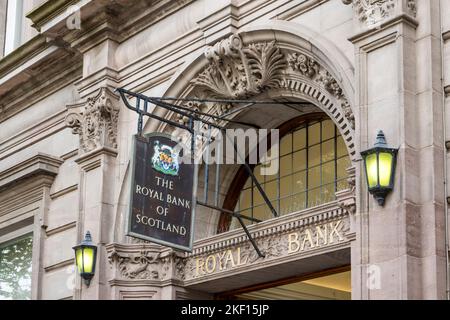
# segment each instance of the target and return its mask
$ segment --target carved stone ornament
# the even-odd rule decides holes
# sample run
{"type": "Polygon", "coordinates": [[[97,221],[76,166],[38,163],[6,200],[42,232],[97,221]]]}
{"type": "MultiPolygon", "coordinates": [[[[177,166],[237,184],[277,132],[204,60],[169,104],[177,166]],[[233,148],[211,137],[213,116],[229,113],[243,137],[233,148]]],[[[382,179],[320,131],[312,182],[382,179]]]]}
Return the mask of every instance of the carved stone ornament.
{"type": "MultiPolygon", "coordinates": [[[[343,112],[353,128],[355,119],[349,104],[338,82],[329,71],[313,58],[305,54],[280,48],[275,41],[244,44],[240,36],[235,34],[227,39],[221,41],[206,50],[205,55],[210,62],[201,73],[190,82],[195,86],[193,92],[195,96],[212,98],[241,99],[249,98],[270,89],[285,87],[291,73],[296,73],[324,89],[340,101],[343,112]]],[[[215,103],[209,106],[203,103],[189,102],[186,107],[211,114],[220,115],[228,111],[232,106],[215,103]]],[[[175,120],[186,124],[187,117],[179,117],[175,120]]]]}
{"type": "MultiPolygon", "coordinates": [[[[352,4],[356,15],[361,23],[365,24],[369,27],[374,27],[378,25],[383,21],[390,17],[394,14],[396,5],[399,0],[341,0],[345,4],[352,4]]],[[[416,16],[416,0],[407,0],[407,13],[414,17],[416,16]]]]}
{"type": "Polygon", "coordinates": [[[267,43],[263,42],[259,43],[254,43],[244,46],[241,39],[238,35],[232,35],[230,38],[220,41],[212,47],[208,48],[205,54],[210,63],[202,73],[196,78],[192,80],[193,84],[203,87],[210,91],[210,95],[225,98],[244,98],[262,92],[267,89],[272,87],[276,87],[282,79],[282,72],[286,66],[286,62],[284,56],[276,45],[274,41],[267,43]]]}
{"type": "Polygon", "coordinates": [[[116,273],[115,278],[125,280],[163,280],[173,278],[182,280],[184,277],[184,272],[185,262],[182,256],[172,251],[158,247],[150,243],[137,245],[135,244],[124,245],[120,244],[111,244],[107,245],[108,259],[109,263],[116,273]]]}
{"type": "Polygon", "coordinates": [[[159,259],[160,253],[143,250],[137,253],[122,253],[118,251],[114,251],[109,254],[108,258],[111,264],[116,264],[116,267],[119,272],[121,277],[127,279],[159,279],[160,277],[159,259]]]}
{"type": "Polygon", "coordinates": [[[80,150],[83,154],[101,147],[117,148],[117,130],[119,110],[119,97],[106,88],[101,88],[97,96],[88,98],[86,102],[68,106],[67,105],[68,113],[65,120],[67,126],[72,128],[72,132],[79,135],[80,143],[80,150]]]}
{"type": "Polygon", "coordinates": [[[356,182],[355,173],[356,172],[355,167],[351,167],[346,169],[348,176],[347,183],[348,181],[349,188],[345,190],[340,191],[336,193],[336,198],[340,207],[344,210],[351,214],[356,214],[356,207],[355,186],[356,182]]]}

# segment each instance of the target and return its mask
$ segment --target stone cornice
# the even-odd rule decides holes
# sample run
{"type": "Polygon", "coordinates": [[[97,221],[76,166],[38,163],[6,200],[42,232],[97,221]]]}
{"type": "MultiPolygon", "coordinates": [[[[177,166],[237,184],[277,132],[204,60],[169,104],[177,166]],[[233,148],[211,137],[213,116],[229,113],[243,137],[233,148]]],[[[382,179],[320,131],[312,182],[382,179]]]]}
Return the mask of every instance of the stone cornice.
{"type": "Polygon", "coordinates": [[[0,172],[0,191],[6,188],[12,184],[16,184],[17,182],[36,175],[44,175],[53,177],[57,175],[59,168],[63,161],[62,159],[50,155],[39,153],[15,165],[0,172]]]}
{"type": "Polygon", "coordinates": [[[19,66],[23,64],[23,62],[30,59],[50,46],[50,45],[43,36],[38,35],[33,38],[15,50],[10,54],[6,56],[0,60],[0,79],[7,73],[19,66]]]}
{"type": "MultiPolygon", "coordinates": [[[[276,222],[270,221],[266,221],[253,225],[247,227],[249,231],[255,240],[288,232],[293,229],[302,228],[326,221],[344,217],[348,214],[339,207],[337,202],[330,202],[330,203],[305,210],[285,216],[276,222]]],[[[196,241],[192,253],[186,253],[187,257],[193,257],[207,253],[211,253],[227,249],[248,242],[247,236],[243,235],[241,228],[228,232],[219,234],[202,240],[196,241]]]]}
{"type": "Polygon", "coordinates": [[[111,243],[105,246],[109,262],[113,271],[113,278],[108,282],[112,285],[124,286],[150,282],[155,285],[172,281],[181,281],[185,285],[190,285],[228,276],[237,272],[245,272],[296,260],[300,257],[310,257],[349,248],[354,236],[351,232],[348,212],[340,208],[336,201],[330,203],[259,223],[249,226],[249,230],[265,257],[259,257],[241,228],[204,239],[195,241],[192,253],[184,253],[150,243],[128,244],[111,243]],[[236,258],[231,258],[232,264],[219,270],[200,275],[196,273],[198,266],[198,258],[205,262],[208,257],[224,257],[226,252],[236,258]],[[300,237],[300,233],[310,233],[311,241],[310,246],[294,248],[288,242],[292,235],[300,237]],[[232,259],[241,259],[235,264],[232,259]]]}
{"type": "Polygon", "coordinates": [[[28,13],[26,16],[28,18],[33,22],[33,26],[39,31],[43,24],[45,24],[56,16],[67,10],[68,7],[77,3],[81,0],[48,0],[40,6],[28,13]]]}
{"type": "Polygon", "coordinates": [[[391,19],[385,21],[378,27],[380,28],[370,29],[365,30],[347,39],[352,43],[356,43],[362,40],[379,33],[384,30],[400,23],[404,23],[409,25],[415,29],[419,24],[417,20],[406,14],[401,14],[396,16],[391,19]]]}

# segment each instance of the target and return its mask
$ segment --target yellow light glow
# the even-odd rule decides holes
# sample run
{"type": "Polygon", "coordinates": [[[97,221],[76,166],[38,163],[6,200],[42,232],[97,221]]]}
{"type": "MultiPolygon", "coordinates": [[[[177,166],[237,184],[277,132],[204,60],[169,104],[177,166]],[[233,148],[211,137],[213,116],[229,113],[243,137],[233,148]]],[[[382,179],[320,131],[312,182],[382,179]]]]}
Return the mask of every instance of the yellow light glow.
{"type": "Polygon", "coordinates": [[[390,183],[391,174],[393,157],[392,154],[388,153],[383,153],[383,152],[379,154],[379,164],[380,186],[383,187],[388,187],[390,183]]]}
{"type": "Polygon", "coordinates": [[[93,248],[86,248],[82,249],[84,250],[84,272],[87,273],[91,273],[93,268],[94,252],[93,248]]]}
{"type": "Polygon", "coordinates": [[[366,170],[368,181],[369,188],[371,188],[377,186],[378,180],[378,172],[377,159],[377,155],[375,153],[367,155],[366,160],[366,170]]]}
{"type": "Polygon", "coordinates": [[[76,251],[76,262],[78,269],[79,273],[82,273],[83,270],[82,269],[83,264],[82,253],[82,248],[78,248],[76,251]]]}

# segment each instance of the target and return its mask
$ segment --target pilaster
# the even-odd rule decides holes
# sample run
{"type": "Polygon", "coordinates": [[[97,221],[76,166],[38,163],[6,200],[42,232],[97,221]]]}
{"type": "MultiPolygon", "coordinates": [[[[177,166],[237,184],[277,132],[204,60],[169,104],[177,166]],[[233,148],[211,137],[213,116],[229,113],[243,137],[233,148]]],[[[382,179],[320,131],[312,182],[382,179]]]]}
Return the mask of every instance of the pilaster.
{"type": "Polygon", "coordinates": [[[96,274],[88,287],[77,278],[77,285],[75,291],[75,299],[106,299],[110,288],[107,284],[107,261],[105,245],[112,241],[112,235],[114,216],[114,192],[116,169],[117,143],[117,130],[119,107],[119,98],[106,88],[101,88],[99,92],[95,97],[89,98],[84,102],[68,107],[68,114],[66,118],[67,125],[73,128],[73,133],[80,136],[80,156],[76,161],[80,167],[79,201],[79,215],[77,229],[77,241],[81,242],[87,230],[91,232],[93,240],[98,246],[96,274]]]}
{"type": "Polygon", "coordinates": [[[442,106],[435,92],[439,90],[440,50],[431,39],[424,41],[432,31],[437,20],[435,4],[427,1],[383,0],[344,0],[344,4],[352,2],[355,9],[355,23],[358,27],[358,33],[349,39],[355,46],[357,92],[356,103],[360,111],[360,145],[362,150],[369,148],[373,145],[377,128],[386,133],[389,145],[400,148],[397,163],[394,190],[387,198],[384,208],[379,207],[373,197],[368,194],[363,165],[361,161],[359,180],[362,196],[359,202],[356,227],[360,238],[357,245],[352,248],[352,299],[440,299],[445,297],[445,287],[440,279],[445,277],[443,205],[444,198],[443,185],[443,143],[442,106]],[[376,13],[376,21],[370,21],[376,13]]]}

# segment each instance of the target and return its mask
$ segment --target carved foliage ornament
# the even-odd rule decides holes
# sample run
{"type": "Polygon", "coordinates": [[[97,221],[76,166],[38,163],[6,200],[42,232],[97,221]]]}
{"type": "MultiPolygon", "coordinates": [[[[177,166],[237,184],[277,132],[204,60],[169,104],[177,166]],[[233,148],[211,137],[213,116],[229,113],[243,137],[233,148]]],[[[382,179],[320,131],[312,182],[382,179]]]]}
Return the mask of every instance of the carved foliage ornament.
{"type": "MultiPolygon", "coordinates": [[[[240,98],[245,99],[273,88],[279,88],[286,82],[287,72],[294,71],[313,81],[340,100],[344,113],[354,129],[354,117],[350,105],[336,79],[322,66],[314,59],[304,54],[295,52],[285,52],[278,47],[275,41],[269,42],[260,42],[244,45],[239,35],[232,35],[230,38],[220,41],[212,47],[208,48],[205,54],[210,63],[205,68],[192,82],[196,87],[196,93],[201,97],[212,97],[234,99],[240,98]]],[[[209,111],[207,106],[196,103],[195,105],[187,105],[187,107],[205,112],[213,112],[219,115],[229,110],[230,105],[215,105],[209,111]]],[[[184,122],[188,119],[179,118],[178,121],[184,122]]]]}
{"type": "Polygon", "coordinates": [[[84,103],[79,104],[72,106],[68,106],[68,114],[65,119],[67,126],[72,128],[72,132],[79,135],[80,141],[80,150],[84,153],[103,147],[117,148],[117,129],[119,109],[118,101],[119,97],[114,94],[107,88],[101,88],[97,96],[90,98],[84,103]]]}
{"type": "Polygon", "coordinates": [[[113,247],[108,250],[108,260],[110,264],[118,274],[117,275],[120,279],[139,280],[162,280],[174,277],[180,279],[184,279],[184,274],[185,260],[173,252],[164,255],[158,250],[142,248],[141,250],[135,250],[132,244],[126,251],[113,247]]]}
{"type": "MultiPolygon", "coordinates": [[[[356,15],[361,23],[365,23],[367,26],[372,27],[379,25],[381,22],[394,14],[395,9],[397,2],[403,0],[341,0],[345,4],[352,4],[356,15]]],[[[406,5],[407,13],[414,17],[416,16],[416,0],[406,0],[406,5]]]]}
{"type": "Polygon", "coordinates": [[[277,48],[274,41],[267,43],[255,43],[244,47],[241,38],[236,35],[232,35],[229,39],[223,40],[207,50],[205,54],[210,63],[202,73],[191,82],[197,85],[205,87],[213,96],[231,98],[243,98],[260,93],[266,89],[272,87],[276,87],[282,79],[282,72],[285,68],[285,59],[279,48],[277,48]]]}

